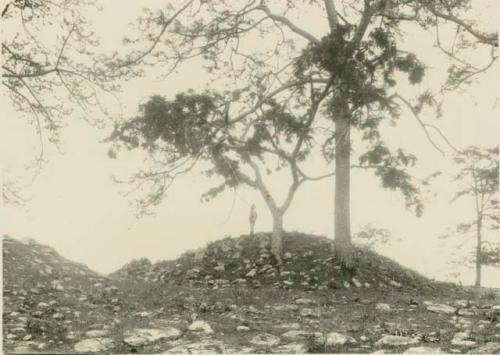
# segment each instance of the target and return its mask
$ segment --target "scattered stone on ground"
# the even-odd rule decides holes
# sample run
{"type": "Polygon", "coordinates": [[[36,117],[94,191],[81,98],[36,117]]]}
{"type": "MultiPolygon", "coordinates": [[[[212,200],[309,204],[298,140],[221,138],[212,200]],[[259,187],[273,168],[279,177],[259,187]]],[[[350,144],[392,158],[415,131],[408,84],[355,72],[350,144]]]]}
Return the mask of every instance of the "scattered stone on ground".
{"type": "Polygon", "coordinates": [[[181,331],[175,328],[169,327],[168,328],[158,329],[154,329],[138,328],[126,331],[124,334],[124,338],[123,341],[127,344],[131,346],[136,347],[147,345],[155,342],[161,340],[166,340],[177,339],[182,335],[181,331]]]}

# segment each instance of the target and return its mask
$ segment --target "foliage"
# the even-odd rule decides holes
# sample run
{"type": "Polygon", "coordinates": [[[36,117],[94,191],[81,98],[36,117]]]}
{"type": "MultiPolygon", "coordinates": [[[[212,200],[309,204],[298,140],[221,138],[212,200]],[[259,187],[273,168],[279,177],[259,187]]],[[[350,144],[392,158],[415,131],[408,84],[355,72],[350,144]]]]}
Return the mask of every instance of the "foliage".
{"type": "Polygon", "coordinates": [[[499,199],[499,147],[487,148],[480,148],[476,146],[471,146],[457,153],[454,160],[460,170],[452,180],[459,186],[451,202],[467,198],[474,210],[470,212],[473,216],[470,221],[459,224],[453,234],[475,238],[480,250],[480,255],[474,258],[481,264],[500,264],[500,241],[497,234],[499,227],[500,216],[499,199]],[[496,237],[484,239],[489,233],[496,237]]]}

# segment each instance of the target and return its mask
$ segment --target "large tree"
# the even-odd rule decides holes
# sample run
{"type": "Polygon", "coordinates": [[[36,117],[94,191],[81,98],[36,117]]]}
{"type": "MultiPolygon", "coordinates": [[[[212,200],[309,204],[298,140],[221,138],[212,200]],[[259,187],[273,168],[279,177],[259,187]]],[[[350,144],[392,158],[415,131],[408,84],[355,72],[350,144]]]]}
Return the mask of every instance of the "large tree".
{"type": "MultiPolygon", "coordinates": [[[[166,63],[174,67],[194,57],[204,58],[207,72],[216,84],[230,81],[232,86],[243,86],[251,93],[245,103],[247,116],[257,112],[268,102],[289,91],[303,91],[309,83],[316,83],[315,89],[324,93],[324,98],[318,107],[314,107],[314,100],[308,100],[306,112],[317,110],[334,124],[334,129],[311,121],[300,134],[306,137],[319,128],[331,133],[322,145],[325,158],[335,160],[335,252],[344,265],[352,264],[352,252],[350,222],[350,189],[351,159],[354,149],[352,142],[356,134],[365,142],[357,150],[360,161],[357,165],[373,168],[385,187],[402,190],[408,205],[420,212],[422,207],[412,178],[405,169],[414,163],[415,158],[402,152],[392,153],[386,147],[378,125],[386,118],[395,122],[402,113],[409,113],[423,130],[426,137],[437,150],[442,150],[436,140],[449,144],[446,138],[436,126],[424,121],[420,115],[425,105],[440,107],[432,92],[423,86],[427,66],[419,59],[417,51],[405,42],[409,32],[420,35],[450,60],[449,76],[442,89],[451,90],[467,82],[493,65],[498,41],[496,33],[485,33],[473,20],[466,18],[471,5],[468,0],[379,0],[347,1],[319,0],[276,3],[254,0],[231,2],[221,1],[189,1],[187,11],[158,37],[158,46],[151,54],[156,54],[157,64],[166,63]],[[314,24],[301,24],[301,14],[315,14],[319,20],[314,24]],[[420,84],[410,99],[401,93],[408,90],[403,75],[410,84],[420,84]],[[465,60],[471,49],[477,52],[474,63],[465,60]],[[320,34],[320,21],[325,21],[320,34]]],[[[155,25],[155,16],[141,18],[140,24],[155,25]]]]}

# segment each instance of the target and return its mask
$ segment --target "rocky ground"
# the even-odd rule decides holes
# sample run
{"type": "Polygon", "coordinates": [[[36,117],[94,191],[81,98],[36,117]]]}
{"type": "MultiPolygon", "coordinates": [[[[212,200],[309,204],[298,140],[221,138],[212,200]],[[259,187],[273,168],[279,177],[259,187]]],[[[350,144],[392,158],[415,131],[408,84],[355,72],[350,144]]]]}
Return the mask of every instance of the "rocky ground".
{"type": "Polygon", "coordinates": [[[177,260],[153,264],[145,259],[135,261],[106,277],[89,270],[86,266],[66,260],[50,248],[31,241],[21,241],[5,236],[3,240],[3,335],[5,352],[82,353],[289,353],[325,352],[332,353],[420,353],[424,352],[467,353],[500,353],[500,295],[498,290],[472,290],[430,281],[420,275],[370,251],[359,248],[356,255],[358,268],[350,272],[343,272],[331,257],[331,242],[325,238],[293,233],[287,234],[284,267],[277,269],[269,252],[269,235],[245,236],[236,239],[226,238],[197,251],[186,253],[177,260]]]}

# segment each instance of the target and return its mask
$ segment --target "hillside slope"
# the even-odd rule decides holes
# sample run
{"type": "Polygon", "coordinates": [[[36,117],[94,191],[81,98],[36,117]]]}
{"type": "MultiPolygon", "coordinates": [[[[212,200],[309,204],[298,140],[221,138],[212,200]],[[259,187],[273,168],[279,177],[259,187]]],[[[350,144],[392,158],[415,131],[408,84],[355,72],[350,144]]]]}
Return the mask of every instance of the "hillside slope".
{"type": "Polygon", "coordinates": [[[323,290],[354,287],[361,288],[371,288],[385,290],[403,288],[407,291],[430,292],[445,288],[460,292],[460,288],[452,284],[437,283],[424,277],[416,272],[404,267],[393,261],[365,248],[357,248],[355,252],[356,268],[349,272],[343,271],[333,256],[333,243],[331,239],[300,233],[284,233],[284,265],[278,270],[270,251],[270,233],[259,233],[254,236],[244,235],[238,238],[227,238],[210,243],[204,248],[187,252],[175,260],[152,263],[147,259],[135,260],[110,275],[111,278],[120,279],[129,278],[146,281],[158,281],[170,284],[210,287],[227,287],[234,284],[251,287],[269,286],[282,289],[323,290]]]}
{"type": "Polygon", "coordinates": [[[479,296],[456,286],[432,282],[421,276],[367,250],[356,250],[358,269],[344,274],[331,257],[330,240],[292,232],[286,235],[286,259],[284,268],[278,271],[268,251],[268,235],[248,236],[217,241],[195,252],[187,252],[180,259],[152,264],[146,259],[135,261],[108,277],[101,276],[82,265],[64,259],[52,249],[34,242],[22,242],[9,237],[3,239],[4,263],[4,351],[19,353],[290,353],[323,352],[334,353],[409,352],[500,353],[500,296],[491,291],[479,296]]]}
{"type": "Polygon", "coordinates": [[[102,325],[111,321],[118,305],[119,292],[109,279],[89,269],[86,265],[69,261],[58,254],[54,249],[31,240],[19,240],[3,235],[3,330],[4,348],[11,350],[15,347],[24,346],[33,350],[45,351],[48,349],[62,351],[69,349],[67,343],[78,337],[82,329],[102,325]]]}

